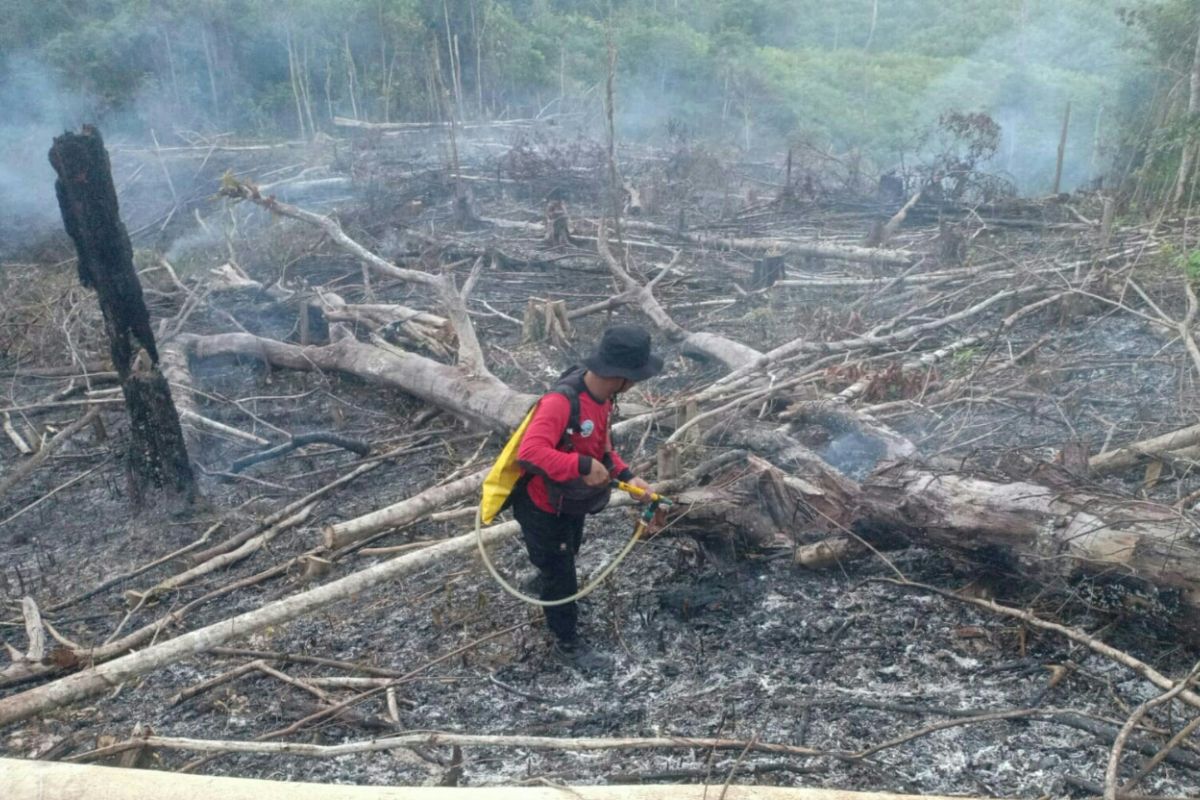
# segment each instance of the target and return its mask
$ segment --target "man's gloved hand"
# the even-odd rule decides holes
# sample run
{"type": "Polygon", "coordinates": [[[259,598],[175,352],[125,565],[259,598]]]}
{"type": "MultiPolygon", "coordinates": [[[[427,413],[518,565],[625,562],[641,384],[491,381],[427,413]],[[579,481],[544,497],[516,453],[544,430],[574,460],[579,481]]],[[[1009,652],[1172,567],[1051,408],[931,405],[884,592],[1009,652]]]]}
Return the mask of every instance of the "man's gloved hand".
{"type": "Polygon", "coordinates": [[[645,504],[651,502],[651,496],[652,490],[650,485],[643,479],[639,477],[632,477],[627,483],[631,486],[642,490],[642,494],[638,495],[633,495],[638,502],[645,504]]]}

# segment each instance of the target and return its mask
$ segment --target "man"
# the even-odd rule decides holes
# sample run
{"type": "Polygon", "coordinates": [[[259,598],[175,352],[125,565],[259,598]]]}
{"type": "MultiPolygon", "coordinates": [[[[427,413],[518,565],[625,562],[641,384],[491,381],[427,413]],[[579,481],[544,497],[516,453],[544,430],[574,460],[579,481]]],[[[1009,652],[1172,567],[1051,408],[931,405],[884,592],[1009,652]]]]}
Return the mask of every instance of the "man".
{"type": "MultiPolygon", "coordinates": [[[[636,383],[660,373],[664,361],[650,352],[650,335],[641,327],[621,325],[606,329],[596,352],[584,361],[584,369],[568,373],[555,389],[541,398],[519,446],[518,460],[527,477],[514,488],[513,513],[519,523],[531,562],[539,570],[541,600],[555,600],[573,596],[578,590],[575,559],[581,545],[586,514],[600,512],[608,502],[614,477],[648,491],[649,484],[637,477],[611,446],[609,423],[614,398],[636,383]],[[573,394],[578,396],[578,430],[571,423],[573,394]]],[[[580,640],[577,629],[578,607],[573,603],[544,607],[547,625],[557,638],[556,650],[564,659],[586,670],[601,668],[608,661],[580,640]]]]}

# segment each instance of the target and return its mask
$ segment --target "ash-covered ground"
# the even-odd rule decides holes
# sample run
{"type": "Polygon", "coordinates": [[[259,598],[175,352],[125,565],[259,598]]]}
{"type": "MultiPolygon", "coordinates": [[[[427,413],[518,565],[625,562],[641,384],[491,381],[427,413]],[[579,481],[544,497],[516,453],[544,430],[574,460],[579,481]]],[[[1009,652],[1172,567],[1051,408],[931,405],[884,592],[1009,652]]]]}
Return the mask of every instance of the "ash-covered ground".
{"type": "MultiPolygon", "coordinates": [[[[1066,641],[941,597],[887,584],[893,569],[873,558],[814,573],[792,565],[789,553],[730,553],[669,533],[646,543],[583,606],[583,631],[615,660],[611,670],[584,675],[553,658],[538,612],[499,591],[475,555],[451,557],[405,580],[361,594],[236,644],[245,649],[344,660],[413,676],[398,686],[399,723],[377,695],[286,740],[329,744],[423,731],[561,737],[711,737],[805,746],[840,754],[814,757],[690,748],[595,751],[464,748],[460,765],[444,745],[319,759],[280,755],[223,755],[195,768],[213,774],[379,784],[462,783],[724,782],[732,769],[740,782],[1013,797],[1084,796],[1101,781],[1112,738],[1132,709],[1159,692],[1129,671],[1066,641]],[[990,712],[1033,709],[1036,716],[950,727],[859,758],[853,754],[937,722],[990,712]]],[[[215,542],[354,468],[354,454],[321,445],[230,475],[231,461],[255,450],[245,442],[205,433],[195,451],[205,498],[195,509],[130,512],[117,453],[125,432],[118,404],[106,407],[103,426],[78,437],[0,503],[0,592],[7,603],[0,638],[19,650],[26,647],[19,598],[32,595],[63,637],[88,646],[137,628],[189,602],[318,547],[322,527],[398,501],[496,453],[501,443],[396,391],[337,374],[286,372],[231,358],[192,363],[198,409],[209,417],[275,441],[284,432],[332,430],[398,454],[318,504],[311,517],[244,561],[191,583],[130,615],[124,591],[146,589],[185,566],[174,561],[57,611],[55,605],[188,544],[221,519],[215,542]]],[[[880,382],[865,402],[937,463],[1023,480],[1069,441],[1123,442],[1182,426],[1195,416],[1195,379],[1180,349],[1141,319],[1098,304],[1087,309],[1053,307],[939,363],[922,385],[880,382]],[[923,403],[927,393],[965,376],[971,388],[943,401],[923,403]]],[[[207,654],[173,664],[94,699],[0,731],[3,755],[64,758],[147,727],[159,735],[246,740],[283,728],[318,709],[312,693],[257,671],[175,704],[175,694],[254,658],[207,654]]],[[[827,342],[935,319],[1013,281],[982,278],[971,291],[916,285],[870,301],[835,290],[743,291],[755,259],[740,253],[690,252],[655,292],[685,327],[722,333],[763,349],[802,335],[827,342]]],[[[503,314],[520,319],[530,296],[586,305],[613,294],[607,274],[587,251],[547,257],[536,236],[486,229],[456,236],[459,243],[493,245],[529,260],[486,271],[471,306],[493,371],[513,387],[535,392],[585,352],[608,318],[579,318],[570,345],[530,344],[503,314]]],[[[68,378],[35,377],[30,368],[101,358],[104,348],[93,300],[73,285],[69,265],[6,269],[21,278],[4,324],[6,348],[6,409],[32,405],[68,387],[68,378]]],[[[911,547],[885,554],[911,580],[995,596],[1089,631],[1178,677],[1197,660],[1198,649],[1161,618],[1118,616],[1088,606],[1067,587],[1037,586],[911,547]]],[[[306,229],[239,207],[212,212],[235,220],[222,236],[196,229],[189,244],[167,249],[186,284],[233,255],[251,277],[291,288],[329,285],[352,301],[367,299],[357,264],[306,229]]],[[[350,234],[392,259],[412,258],[408,231],[448,217],[448,183],[432,172],[402,184],[392,173],[426,166],[430,157],[393,160],[358,152],[348,170],[357,191],[341,216],[350,234]]],[[[247,331],[293,342],[298,334],[296,312],[256,292],[208,296],[187,319],[187,332],[247,331]]],[[[754,206],[726,224],[741,235],[814,235],[850,242],[861,233],[862,215],[754,206]]],[[[166,637],[247,611],[311,586],[297,568],[195,608],[166,637]]],[[[1072,235],[1000,230],[982,234],[979,250],[1032,264],[1065,259],[1078,245],[1072,235]]],[[[663,344],[669,372],[627,400],[644,408],[706,385],[722,374],[663,344]]],[[[1200,748],[1193,739],[1139,786],[1148,793],[1194,797],[1200,787],[1200,748]]],[[[1200,486],[1185,459],[1169,463],[1153,483],[1133,473],[1109,478],[1107,488],[1172,502],[1200,486]]],[[[590,521],[580,571],[593,575],[617,551],[634,525],[629,513],[613,509],[590,521]]],[[[551,171],[476,197],[493,216],[530,219],[529,205],[554,178],[551,171]]],[[[1155,712],[1127,749],[1126,777],[1161,746],[1181,721],[1155,712]]],[[[59,404],[10,414],[23,431],[53,432],[79,416],[79,406],[59,404]]],[[[462,521],[411,525],[369,543],[382,548],[465,533],[462,521]]],[[[838,392],[862,375],[833,361],[794,393],[798,400],[838,392]]],[[[143,273],[155,319],[179,315],[184,301],[149,267],[143,273]]],[[[630,460],[649,464],[666,432],[652,427],[617,443],[630,460]]],[[[1003,305],[941,333],[943,340],[993,330],[1014,305],[1003,305]]],[[[273,666],[300,680],[361,673],[280,659],[273,666]]],[[[430,306],[407,286],[377,282],[370,300],[430,306]]],[[[386,557],[346,552],[319,581],[342,577],[386,557]]],[[[517,578],[528,569],[517,540],[494,548],[500,567],[517,578]]],[[[731,202],[727,188],[687,196],[714,220],[731,202]]],[[[895,245],[931,252],[937,229],[917,223],[895,245]]],[[[143,758],[144,766],[181,769],[195,754],[163,750],[143,758]]],[[[1148,289],[1168,311],[1182,313],[1182,299],[1149,272],[1148,289]]],[[[804,259],[789,271],[840,277],[853,269],[804,259]]],[[[21,460],[8,438],[0,438],[0,480],[21,460]]],[[[902,351],[871,354],[870,370],[910,357],[902,351]]],[[[722,451],[719,434],[697,448],[697,461],[722,451]]],[[[930,349],[937,341],[920,336],[903,348],[930,349]]],[[[646,249],[648,267],[670,255],[646,249]]],[[[834,442],[815,443],[834,461],[834,442]]],[[[611,319],[640,321],[630,308],[611,319]]],[[[768,420],[778,406],[751,409],[768,420]]],[[[325,688],[338,701],[351,691],[325,688]]]]}

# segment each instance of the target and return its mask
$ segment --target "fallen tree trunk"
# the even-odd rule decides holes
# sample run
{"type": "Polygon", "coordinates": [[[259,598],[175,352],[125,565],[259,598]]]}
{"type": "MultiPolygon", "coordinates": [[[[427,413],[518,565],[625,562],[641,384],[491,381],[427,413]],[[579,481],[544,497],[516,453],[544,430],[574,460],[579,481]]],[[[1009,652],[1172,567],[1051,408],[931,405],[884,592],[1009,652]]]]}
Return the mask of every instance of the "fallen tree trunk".
{"type": "Polygon", "coordinates": [[[5,759],[0,759],[0,781],[6,788],[6,800],[38,800],[99,796],[109,800],[193,800],[216,797],[228,800],[477,800],[560,800],[565,795],[588,800],[700,800],[707,795],[723,794],[725,800],[953,800],[945,797],[930,795],[921,796],[871,792],[854,792],[826,789],[731,785],[719,793],[701,785],[624,786],[530,786],[466,788],[450,787],[402,787],[333,785],[182,774],[163,771],[5,759]]]}
{"type": "Polygon", "coordinates": [[[351,374],[382,385],[394,387],[469,420],[486,429],[508,432],[519,424],[535,397],[517,392],[490,376],[473,377],[462,370],[413,354],[393,349],[387,350],[346,337],[326,346],[298,346],[242,332],[206,336],[182,335],[179,341],[193,357],[200,358],[234,355],[259,359],[279,367],[301,370],[334,370],[351,374]]]}
{"type": "Polygon", "coordinates": [[[1093,576],[1122,585],[1129,592],[1120,599],[1133,610],[1173,619],[1178,624],[1195,629],[1200,603],[1200,543],[1195,522],[1169,507],[1152,503],[1109,498],[1083,491],[1064,491],[1030,483],[1001,483],[955,474],[942,474],[902,465],[877,471],[862,484],[862,519],[880,525],[905,528],[913,539],[937,548],[948,548],[991,564],[1008,562],[1020,575],[1035,581],[1093,576]]]}

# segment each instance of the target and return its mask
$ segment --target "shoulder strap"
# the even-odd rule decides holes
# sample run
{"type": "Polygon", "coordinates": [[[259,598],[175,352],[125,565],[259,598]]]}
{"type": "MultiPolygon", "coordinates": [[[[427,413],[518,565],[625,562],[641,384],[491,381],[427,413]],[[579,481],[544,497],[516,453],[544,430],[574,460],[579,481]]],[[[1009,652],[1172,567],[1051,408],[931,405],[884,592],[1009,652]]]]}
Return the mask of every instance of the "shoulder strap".
{"type": "Polygon", "coordinates": [[[580,393],[585,390],[583,379],[585,368],[575,365],[560,375],[558,380],[550,391],[561,394],[568,399],[570,410],[567,425],[563,434],[563,441],[568,443],[571,434],[579,430],[581,424],[580,417],[580,393]]]}

